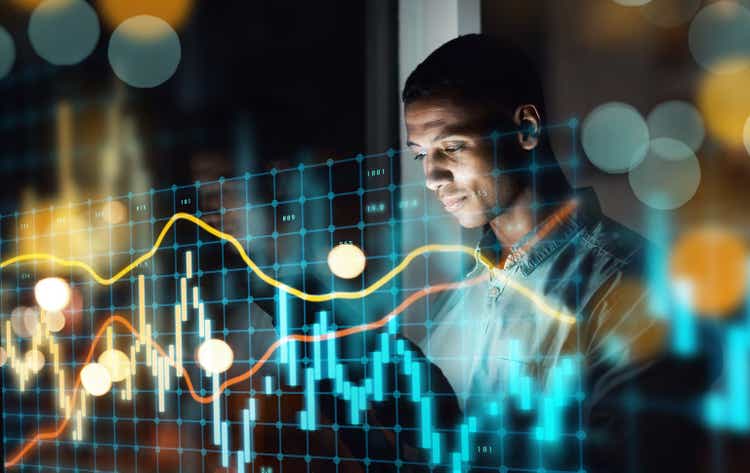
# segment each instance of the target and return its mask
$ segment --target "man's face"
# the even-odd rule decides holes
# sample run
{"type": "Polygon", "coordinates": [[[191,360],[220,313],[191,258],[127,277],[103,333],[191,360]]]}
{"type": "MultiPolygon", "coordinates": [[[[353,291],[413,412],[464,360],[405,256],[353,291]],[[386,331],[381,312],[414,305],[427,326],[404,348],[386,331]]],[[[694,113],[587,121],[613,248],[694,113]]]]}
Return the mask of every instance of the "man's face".
{"type": "Polygon", "coordinates": [[[510,186],[506,176],[493,177],[493,156],[492,143],[487,137],[485,114],[478,106],[471,106],[451,98],[430,97],[416,99],[405,106],[405,119],[408,137],[408,144],[417,159],[421,160],[426,180],[426,186],[434,192],[447,212],[451,213],[464,228],[475,228],[488,223],[509,200],[510,186]]]}

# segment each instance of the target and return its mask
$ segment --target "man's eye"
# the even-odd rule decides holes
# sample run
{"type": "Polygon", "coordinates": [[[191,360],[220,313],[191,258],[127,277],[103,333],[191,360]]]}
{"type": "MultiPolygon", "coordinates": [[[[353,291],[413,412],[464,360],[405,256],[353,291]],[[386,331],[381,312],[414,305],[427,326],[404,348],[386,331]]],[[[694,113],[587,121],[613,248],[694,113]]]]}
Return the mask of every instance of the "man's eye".
{"type": "Polygon", "coordinates": [[[424,152],[414,153],[414,160],[419,160],[423,159],[426,155],[426,153],[424,152]]]}
{"type": "Polygon", "coordinates": [[[461,144],[456,144],[458,145],[453,145],[447,146],[443,149],[448,153],[455,153],[463,149],[465,145],[461,144]]]}

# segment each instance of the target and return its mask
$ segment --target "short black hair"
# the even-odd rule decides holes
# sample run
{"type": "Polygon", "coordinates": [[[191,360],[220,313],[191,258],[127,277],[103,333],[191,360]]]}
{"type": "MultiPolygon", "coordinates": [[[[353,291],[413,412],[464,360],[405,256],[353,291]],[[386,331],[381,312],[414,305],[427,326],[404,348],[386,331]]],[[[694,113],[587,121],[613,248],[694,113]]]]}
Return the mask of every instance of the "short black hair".
{"type": "Polygon", "coordinates": [[[534,104],[544,118],[545,112],[543,91],[538,73],[528,56],[515,44],[479,34],[470,34],[458,37],[444,44],[430,54],[407,78],[402,95],[402,100],[406,104],[419,98],[446,94],[476,103],[485,104],[495,107],[496,118],[508,120],[519,105],[534,104]]]}

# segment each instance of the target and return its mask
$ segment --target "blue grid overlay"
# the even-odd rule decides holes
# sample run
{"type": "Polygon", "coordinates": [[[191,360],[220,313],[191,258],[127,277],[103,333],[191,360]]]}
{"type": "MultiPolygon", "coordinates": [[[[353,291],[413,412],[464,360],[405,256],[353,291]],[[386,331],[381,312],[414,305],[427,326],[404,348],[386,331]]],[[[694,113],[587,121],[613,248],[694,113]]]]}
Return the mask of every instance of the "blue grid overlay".
{"type": "MultiPolygon", "coordinates": [[[[119,400],[119,387],[90,405],[83,440],[74,441],[67,435],[36,445],[15,468],[22,471],[209,471],[238,462],[248,471],[315,471],[348,462],[369,466],[416,466],[462,472],[478,453],[496,455],[495,468],[507,468],[504,457],[506,442],[493,445],[471,444],[474,434],[494,435],[534,442],[534,429],[515,431],[502,427],[503,397],[488,405],[487,416],[500,418],[500,427],[482,431],[483,421],[469,417],[450,429],[431,426],[431,400],[452,394],[433,391],[428,360],[397,341],[397,332],[409,326],[430,328],[431,299],[427,298],[404,319],[382,331],[341,341],[333,364],[345,367],[349,393],[340,392],[335,370],[325,370],[331,382],[311,383],[321,377],[314,368],[321,344],[295,344],[300,363],[297,384],[289,385],[289,366],[275,356],[262,372],[225,392],[222,398],[223,442],[213,444],[211,405],[196,405],[178,380],[167,393],[167,412],[156,412],[154,383],[144,375],[137,376],[132,401],[119,400]],[[415,424],[401,424],[397,406],[394,425],[370,425],[366,406],[356,417],[340,410],[354,401],[353,388],[368,406],[410,395],[416,403],[415,424]],[[423,436],[419,443],[426,453],[422,461],[404,460],[397,448],[386,456],[369,445],[373,432],[423,436]],[[349,398],[347,403],[332,401],[332,407],[313,421],[317,409],[309,406],[309,398],[349,398]],[[382,365],[385,354],[395,385],[380,388],[373,364],[382,365]],[[234,459],[246,451],[244,411],[253,410],[250,458],[234,459]],[[406,387],[398,384],[404,374],[412,384],[418,370],[426,378],[406,387]],[[456,437],[456,451],[449,451],[448,438],[456,437]],[[310,414],[301,421],[300,412],[310,414]]],[[[146,251],[168,219],[177,212],[190,213],[235,236],[264,271],[276,279],[312,293],[362,289],[400,262],[412,247],[431,242],[431,224],[456,225],[432,200],[422,181],[396,183],[393,178],[403,153],[391,149],[384,153],[333,160],[179,186],[1,216],[1,254],[7,258],[25,243],[52,244],[62,236],[85,240],[90,250],[83,259],[110,275],[146,251]],[[338,280],[327,270],[326,252],[339,243],[357,243],[367,254],[367,271],[353,281],[338,280]],[[127,208],[127,221],[107,224],[102,207],[117,202],[127,208]],[[47,233],[38,233],[36,222],[52,222],[47,233]],[[105,251],[94,249],[106,238],[105,251]]],[[[168,317],[179,295],[179,278],[185,276],[184,254],[189,250],[195,257],[196,277],[218,338],[224,338],[235,350],[235,370],[244,369],[258,360],[252,346],[260,339],[278,337],[280,295],[252,275],[230,246],[187,223],[178,223],[152,258],[124,279],[104,289],[84,274],[56,269],[56,274],[66,277],[81,301],[71,312],[67,328],[57,337],[66,354],[62,366],[78,371],[97,326],[112,313],[137,318],[136,276],[146,275],[147,305],[153,317],[154,338],[166,344],[176,336],[168,317]],[[253,327],[253,319],[269,317],[278,327],[253,327]]],[[[454,265],[465,275],[474,263],[459,255],[430,255],[365,299],[317,304],[289,301],[289,333],[310,333],[322,330],[321,313],[326,313],[331,331],[374,321],[415,292],[435,283],[432,267],[454,265]]],[[[3,369],[4,441],[7,456],[35,433],[62,421],[52,404],[57,387],[44,369],[24,394],[18,391],[16,381],[3,369]]],[[[33,284],[51,270],[37,263],[4,270],[0,303],[7,318],[15,307],[32,304],[33,284]]],[[[196,376],[199,395],[211,394],[211,378],[202,376],[193,356],[186,355],[184,365],[196,376]]],[[[562,429],[561,438],[570,439],[582,452],[580,405],[583,395],[576,394],[579,421],[562,429]]],[[[189,354],[198,347],[198,328],[188,324],[183,331],[189,354]]],[[[544,463],[542,447],[525,471],[557,471],[544,463]]],[[[575,120],[549,130],[569,135],[574,145],[577,124],[575,120]]],[[[573,144],[570,155],[559,158],[563,167],[576,169],[578,158],[573,144]]],[[[132,334],[117,332],[114,344],[122,348],[133,342],[132,334]]],[[[544,173],[532,155],[529,167],[501,171],[544,173]]],[[[498,141],[515,138],[516,132],[489,135],[496,151],[498,141]]],[[[55,248],[55,255],[73,258],[72,246],[55,248]]],[[[562,471],[583,470],[580,455],[577,463],[562,471]]],[[[534,206],[558,206],[561,202],[538,202],[534,206]]],[[[138,371],[146,371],[140,359],[138,371]]]]}

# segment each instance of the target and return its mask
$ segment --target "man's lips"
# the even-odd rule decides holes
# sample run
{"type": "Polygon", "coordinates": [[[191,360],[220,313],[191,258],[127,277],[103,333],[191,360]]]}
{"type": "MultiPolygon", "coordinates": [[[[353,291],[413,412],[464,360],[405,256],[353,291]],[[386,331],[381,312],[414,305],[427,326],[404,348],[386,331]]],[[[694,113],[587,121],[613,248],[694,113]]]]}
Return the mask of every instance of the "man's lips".
{"type": "Polygon", "coordinates": [[[464,204],[467,198],[466,196],[461,196],[457,197],[444,198],[440,200],[447,212],[453,212],[461,208],[464,204]]]}

